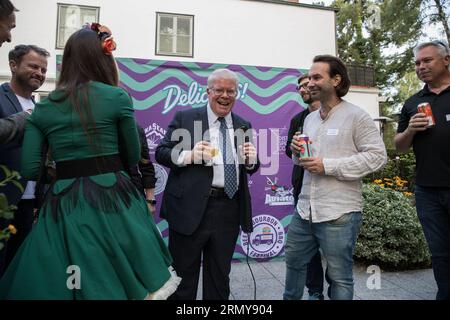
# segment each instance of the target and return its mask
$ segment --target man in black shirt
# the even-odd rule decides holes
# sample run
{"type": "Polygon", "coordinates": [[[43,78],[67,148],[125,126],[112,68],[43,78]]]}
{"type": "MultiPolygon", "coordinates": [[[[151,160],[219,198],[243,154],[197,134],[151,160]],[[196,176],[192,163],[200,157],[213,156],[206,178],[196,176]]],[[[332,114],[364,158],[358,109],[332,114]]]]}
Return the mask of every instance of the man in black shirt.
{"type": "Polygon", "coordinates": [[[418,78],[425,83],[424,88],[406,101],[401,112],[397,133],[394,140],[398,151],[407,152],[412,144],[416,160],[416,185],[415,192],[417,213],[423,229],[432,257],[432,265],[438,288],[437,299],[450,299],[450,150],[449,146],[450,136],[450,73],[449,69],[450,61],[450,52],[448,47],[440,41],[434,41],[421,44],[414,49],[415,61],[415,67],[418,78]],[[417,113],[417,105],[427,101],[431,106],[435,121],[435,126],[427,127],[428,121],[424,113],[417,113]]]}
{"type": "MultiPolygon", "coordinates": [[[[291,159],[293,154],[292,155],[291,143],[294,136],[303,133],[303,124],[306,117],[310,112],[317,110],[320,106],[320,101],[313,101],[307,87],[309,81],[308,74],[304,74],[299,77],[297,89],[305,103],[308,104],[308,108],[299,113],[292,118],[288,134],[288,140],[286,144],[285,151],[286,155],[291,159]]],[[[307,278],[306,283],[309,293],[309,300],[323,300],[323,271],[320,252],[318,252],[311,260],[307,267],[307,278]]],[[[294,201],[294,206],[296,206],[301,189],[304,170],[302,166],[294,165],[291,179],[294,190],[293,189],[294,201]]]]}

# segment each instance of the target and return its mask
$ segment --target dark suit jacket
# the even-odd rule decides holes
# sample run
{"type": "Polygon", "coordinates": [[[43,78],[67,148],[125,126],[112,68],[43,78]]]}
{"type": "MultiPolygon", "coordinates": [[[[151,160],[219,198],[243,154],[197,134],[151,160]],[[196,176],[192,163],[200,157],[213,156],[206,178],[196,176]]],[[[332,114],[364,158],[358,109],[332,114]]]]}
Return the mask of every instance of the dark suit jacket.
{"type": "Polygon", "coordinates": [[[24,111],[19,113],[12,115],[4,119],[0,118],[0,144],[6,143],[16,138],[22,138],[23,136],[26,120],[30,114],[24,111]]]}
{"type": "MultiPolygon", "coordinates": [[[[290,148],[291,143],[294,135],[297,131],[303,132],[303,127],[304,121],[306,117],[309,113],[309,109],[305,109],[305,110],[301,112],[292,118],[288,134],[288,139],[285,147],[285,151],[286,155],[290,158],[292,157],[292,152],[290,148]]],[[[304,169],[301,166],[295,165],[293,167],[291,181],[293,187],[294,203],[296,206],[298,199],[298,197],[301,191],[302,182],[304,173],[304,169]]]]}
{"type": "MultiPolygon", "coordinates": [[[[21,155],[22,147],[22,141],[21,137],[17,137],[8,143],[0,145],[0,164],[6,166],[10,169],[20,172],[21,155]]],[[[12,115],[23,111],[23,110],[15,94],[10,87],[8,83],[5,83],[0,86],[0,118],[6,118],[12,115]]],[[[17,204],[23,194],[17,187],[11,184],[9,184],[4,187],[0,187],[0,193],[4,193],[7,197],[9,204],[17,204]]],[[[20,182],[25,189],[27,180],[21,179],[20,182]]],[[[0,169],[0,180],[4,179],[4,172],[0,169]]]]}
{"type": "Polygon", "coordinates": [[[141,149],[141,158],[137,165],[130,167],[126,162],[126,155],[123,144],[124,142],[120,140],[119,143],[119,147],[121,159],[131,178],[136,187],[141,191],[144,192],[144,189],[150,189],[155,188],[155,186],[157,179],[156,179],[154,166],[150,159],[149,153],[149,149],[144,129],[136,123],[141,149]]]}
{"type": "MultiPolygon", "coordinates": [[[[195,231],[201,222],[208,200],[213,178],[213,167],[196,164],[179,167],[171,161],[172,150],[182,146],[184,150],[191,150],[197,142],[201,141],[203,134],[209,127],[206,107],[177,112],[169,127],[165,136],[157,147],[155,156],[157,162],[171,169],[163,197],[160,215],[168,221],[170,228],[179,233],[189,235],[195,231]],[[190,139],[179,138],[175,141],[171,141],[172,133],[179,128],[187,129],[190,133],[190,139]],[[202,135],[198,134],[194,137],[194,124],[197,120],[201,122],[202,135]]],[[[259,160],[252,170],[247,170],[244,165],[239,165],[239,185],[238,194],[240,221],[240,226],[244,232],[253,232],[251,201],[248,185],[247,174],[252,174],[259,169],[259,160]]],[[[233,113],[232,114],[233,125],[235,130],[244,125],[251,129],[251,124],[233,113]]]]}

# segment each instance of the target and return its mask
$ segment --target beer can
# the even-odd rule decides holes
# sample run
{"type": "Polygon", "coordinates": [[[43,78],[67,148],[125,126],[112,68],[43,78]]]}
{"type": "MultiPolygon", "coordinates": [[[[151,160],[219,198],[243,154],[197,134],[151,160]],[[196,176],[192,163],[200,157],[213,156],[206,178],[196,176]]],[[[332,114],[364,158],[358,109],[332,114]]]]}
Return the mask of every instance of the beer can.
{"type": "Polygon", "coordinates": [[[435,119],[432,112],[431,105],[427,102],[423,102],[425,103],[420,103],[417,107],[418,112],[420,113],[424,113],[425,114],[428,121],[428,125],[426,126],[427,128],[434,127],[435,125],[435,119]]]}
{"type": "Polygon", "coordinates": [[[310,148],[310,143],[308,135],[304,134],[302,134],[298,136],[298,141],[300,145],[299,159],[300,158],[305,158],[312,157],[312,154],[310,148]]]}

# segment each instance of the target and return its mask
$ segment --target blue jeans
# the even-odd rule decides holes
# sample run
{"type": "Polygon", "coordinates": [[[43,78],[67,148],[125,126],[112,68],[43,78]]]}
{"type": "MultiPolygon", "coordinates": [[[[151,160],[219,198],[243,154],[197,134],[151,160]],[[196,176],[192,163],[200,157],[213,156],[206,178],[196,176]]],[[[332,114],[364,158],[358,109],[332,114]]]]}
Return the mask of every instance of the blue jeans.
{"type": "Polygon", "coordinates": [[[416,185],[415,190],[416,205],[417,213],[425,235],[431,255],[434,275],[438,289],[436,300],[450,300],[450,188],[446,188],[424,187],[416,185]]]}
{"type": "Polygon", "coordinates": [[[286,272],[285,291],[283,295],[283,299],[288,300],[302,299],[306,278],[306,268],[311,259],[317,252],[320,246],[327,262],[327,274],[330,279],[330,298],[334,300],[349,300],[353,299],[354,286],[353,279],[353,252],[358,234],[362,223],[362,216],[361,212],[350,212],[335,220],[319,223],[313,223],[303,219],[295,212],[289,227],[285,249],[286,265],[286,272]]]}

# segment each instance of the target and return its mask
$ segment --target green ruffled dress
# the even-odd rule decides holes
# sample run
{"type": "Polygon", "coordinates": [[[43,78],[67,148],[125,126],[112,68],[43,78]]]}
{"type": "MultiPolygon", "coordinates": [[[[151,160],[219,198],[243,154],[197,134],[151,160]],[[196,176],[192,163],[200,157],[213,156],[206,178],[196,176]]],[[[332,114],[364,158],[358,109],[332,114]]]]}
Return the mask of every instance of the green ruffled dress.
{"type": "MultiPolygon", "coordinates": [[[[120,171],[92,176],[58,180],[48,192],[37,222],[0,281],[0,299],[165,299],[173,293],[181,280],[171,267],[172,260],[141,194],[132,183],[127,173],[120,171]]],[[[57,104],[48,100],[38,103],[27,125],[24,141],[21,176],[35,181],[39,172],[42,145],[47,138],[55,162],[118,154],[118,140],[123,138],[129,164],[135,164],[139,160],[140,150],[131,99],[123,89],[92,81],[89,85],[89,103],[95,123],[96,131],[94,147],[85,134],[78,115],[67,100],[57,104]]]]}

